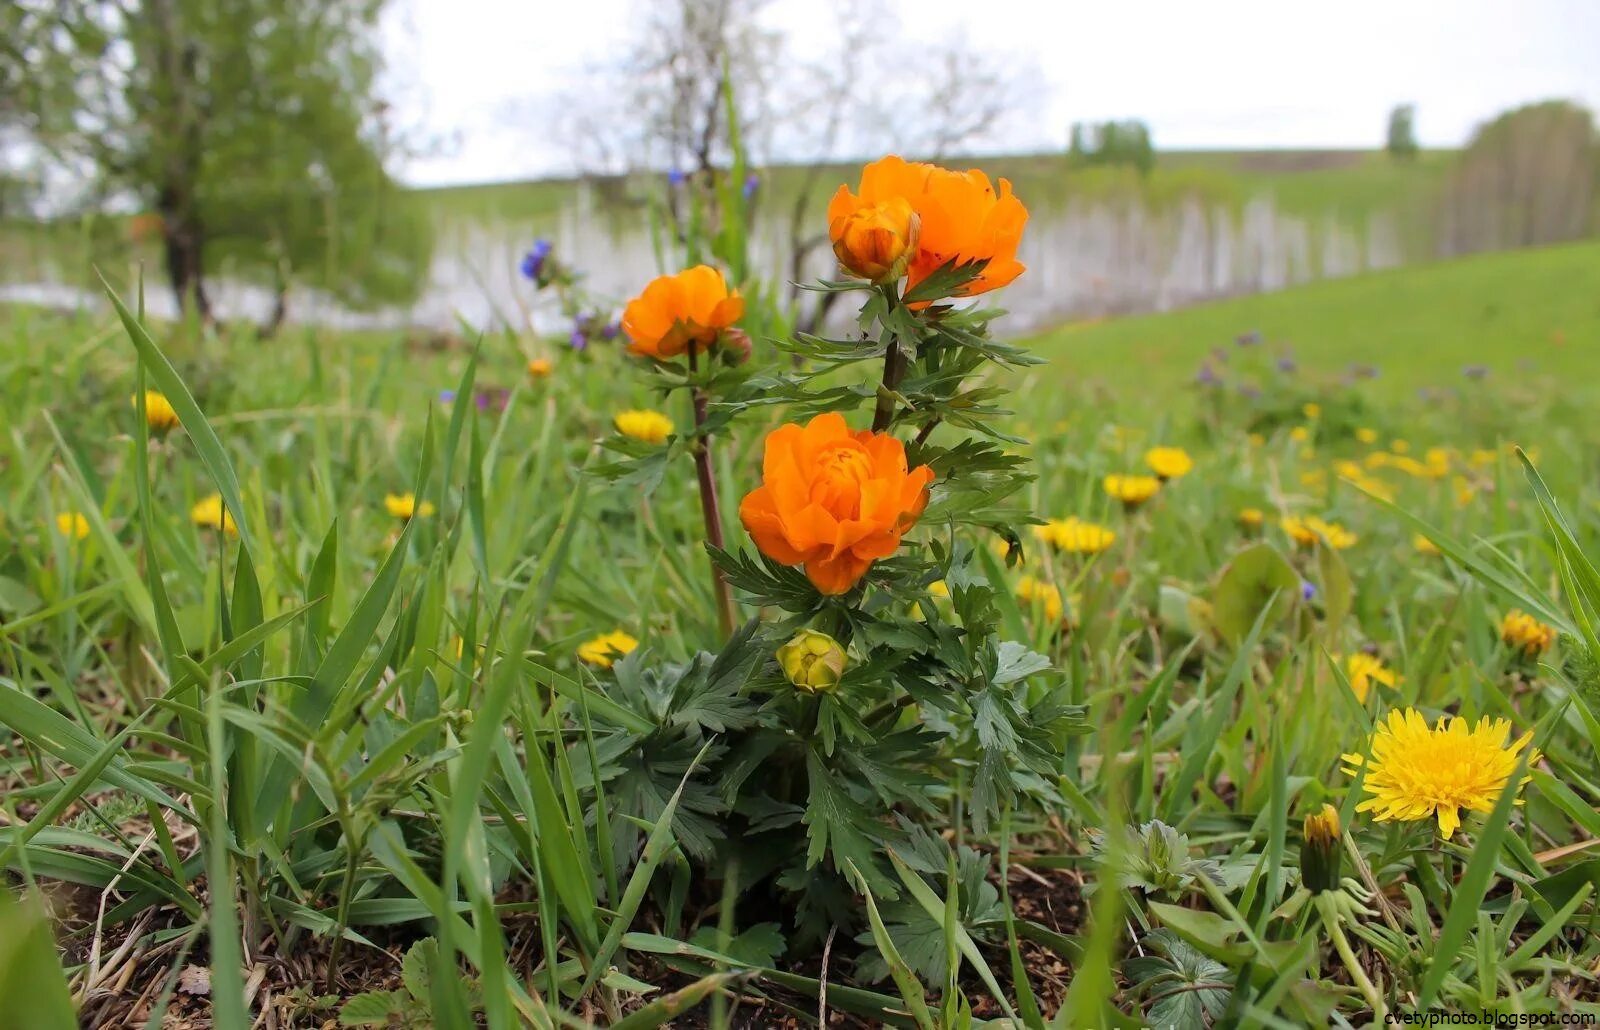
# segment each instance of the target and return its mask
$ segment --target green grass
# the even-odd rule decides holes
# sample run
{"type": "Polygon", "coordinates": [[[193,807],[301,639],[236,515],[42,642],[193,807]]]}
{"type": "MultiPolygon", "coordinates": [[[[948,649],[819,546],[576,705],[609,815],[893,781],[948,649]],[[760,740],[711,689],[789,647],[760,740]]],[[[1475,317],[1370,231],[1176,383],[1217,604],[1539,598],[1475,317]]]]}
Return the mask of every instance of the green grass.
{"type": "MultiPolygon", "coordinates": [[[[172,1016],[243,1027],[269,994],[290,1026],[344,1018],[454,1026],[656,1026],[693,1007],[715,1027],[816,1013],[828,939],[827,1005],[871,1025],[959,1025],[963,1005],[995,1016],[1009,1004],[1024,1025],[1363,1025],[1372,1019],[1340,942],[1398,1012],[1431,997],[1455,1009],[1596,1014],[1600,682],[1585,631],[1600,600],[1600,423],[1592,418],[1596,246],[1501,255],[1319,285],[1167,315],[1067,329],[1030,342],[1050,364],[998,379],[1031,472],[1017,517],[1092,519],[1116,535],[1098,556],[1049,551],[1022,525],[1025,563],[1011,570],[939,491],[901,552],[941,563],[955,596],[876,586],[846,686],[826,702],[789,689],[767,651],[729,686],[692,658],[724,647],[708,581],[694,468],[679,445],[655,490],[594,475],[619,409],[656,405],[687,426],[688,398],[654,394],[637,362],[599,346],[575,356],[555,341],[494,335],[472,356],[383,333],[290,332],[271,342],[11,308],[0,316],[0,876],[53,898],[54,959],[35,903],[1,909],[0,1013],[27,994],[42,1030],[61,1024],[65,982],[79,990],[79,1020],[119,1015],[140,992],[172,1016]],[[1364,750],[1376,718],[1400,708],[1505,719],[1542,749],[1518,806],[1472,813],[1449,843],[1428,822],[1376,823],[1339,756],[1364,750]],[[1326,901],[1297,905],[1302,820],[1327,802],[1343,813],[1346,875],[1381,890],[1334,935],[1318,927],[1326,901]],[[983,734],[1018,734],[1037,724],[1060,734],[1030,740],[1052,763],[999,818],[979,823],[983,734]],[[1186,447],[1196,466],[1133,512],[1106,497],[1103,476],[1138,471],[1152,444],[1186,447]],[[148,440],[129,401],[141,378],[181,401],[182,430],[148,440]],[[899,762],[902,738],[861,745],[840,713],[880,700],[866,721],[932,736],[923,757],[899,762]],[[1499,619],[1512,606],[1560,630],[1537,661],[1501,642],[1499,619]],[[942,648],[1008,641],[967,676],[928,681],[931,638],[942,648]],[[802,864],[809,835],[800,815],[834,826],[821,877],[781,888],[772,870],[802,864]],[[217,488],[237,495],[245,526],[235,538],[191,524],[192,505],[217,488]],[[620,628],[642,641],[635,659],[605,670],[579,661],[579,643],[620,628]],[[1285,515],[1337,521],[1355,538],[1345,549],[1296,545],[1279,523],[1285,515]],[[786,736],[728,789],[747,719],[786,736]],[[1351,653],[1367,650],[1397,675],[1359,701],[1345,675],[1351,653]],[[1213,345],[1229,350],[1226,396],[1191,391],[1193,368],[1213,345]],[[912,792],[904,826],[859,817],[883,790],[912,792]],[[438,510],[405,524],[385,512],[384,495],[414,490],[438,510]],[[1000,674],[983,722],[950,700],[1000,674]],[[280,954],[336,964],[336,982],[300,979],[280,954]],[[1271,366],[1277,341],[1293,340],[1299,371],[1282,377],[1271,366]],[[211,995],[175,990],[189,968],[211,969],[211,995]],[[268,979],[246,1002],[238,948],[268,979]],[[1550,494],[1526,477],[1512,444],[1534,452],[1550,494]],[[1379,380],[1341,381],[1352,360],[1382,365],[1379,380]],[[802,935],[802,899],[822,909],[824,933],[802,935]],[[1350,486],[1350,461],[1399,511],[1350,486]],[[815,774],[826,803],[783,800],[815,774]],[[1021,593],[1023,575],[1054,591],[1061,609],[1021,593]],[[554,357],[550,379],[528,381],[527,357],[554,357]],[[508,392],[483,411],[466,398],[492,386],[508,392]],[[55,519],[75,511],[88,531],[63,535],[55,519]],[[1445,555],[1417,550],[1421,519],[1445,555]],[[1473,361],[1494,368],[1481,383],[1459,375],[1473,361]],[[1231,342],[1254,328],[1268,341],[1254,350],[1231,342]],[[1028,704],[1021,727],[994,714],[1028,704]]],[[[735,509],[760,478],[762,436],[792,408],[749,406],[718,437],[714,451],[730,547],[751,552],[735,509]]],[[[776,640],[795,628],[747,600],[740,611],[776,640]]],[[[754,370],[775,376],[793,363],[758,340],[754,370]]],[[[937,448],[962,437],[947,421],[928,438],[937,448]]]]}
{"type": "Polygon", "coordinates": [[[1463,367],[1485,364],[1496,381],[1558,387],[1564,393],[1593,397],[1600,388],[1600,293],[1595,290],[1600,243],[1593,243],[1493,254],[1315,283],[1289,290],[1202,305],[1170,313],[1066,326],[1028,341],[1066,378],[1102,383],[1114,390],[1144,388],[1167,395],[1188,384],[1214,347],[1243,358],[1234,341],[1248,331],[1263,334],[1262,348],[1274,356],[1287,352],[1315,374],[1338,374],[1354,363],[1378,367],[1374,393],[1395,399],[1423,388],[1464,389],[1463,367]]]}

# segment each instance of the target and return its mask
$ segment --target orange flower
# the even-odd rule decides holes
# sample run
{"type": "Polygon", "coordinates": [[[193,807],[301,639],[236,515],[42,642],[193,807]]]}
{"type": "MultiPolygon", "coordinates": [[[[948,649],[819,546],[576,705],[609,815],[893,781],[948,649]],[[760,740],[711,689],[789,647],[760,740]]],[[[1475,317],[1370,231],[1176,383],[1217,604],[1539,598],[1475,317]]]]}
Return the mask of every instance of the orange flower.
{"type": "Polygon", "coordinates": [[[874,282],[891,282],[904,276],[920,237],[920,218],[905,198],[896,196],[875,204],[863,204],[830,220],[830,234],[835,254],[842,266],[851,273],[874,282]]]}
{"type": "MultiPolygon", "coordinates": [[[[915,252],[907,268],[909,290],[946,263],[988,262],[981,274],[958,289],[956,296],[973,296],[1006,286],[1025,270],[1015,255],[1028,215],[1007,179],[999,179],[999,193],[981,170],[957,172],[929,164],[907,162],[893,154],[863,168],[858,195],[842,185],[828,205],[830,233],[837,253],[841,243],[850,244],[853,229],[870,225],[895,210],[895,201],[903,198],[916,214],[920,229],[915,235],[915,252]]],[[[866,274],[861,268],[845,262],[857,274],[866,274]]]]}
{"type": "Polygon", "coordinates": [[[908,471],[903,443],[889,434],[850,430],[840,413],[819,414],[804,426],[786,423],[765,437],[762,485],[745,496],[740,506],[740,519],[762,554],[788,566],[802,565],[809,580],[825,595],[839,595],[851,590],[875,560],[892,555],[927,503],[933,470],[925,465],[908,471]]]}
{"type": "Polygon", "coordinates": [[[744,315],[744,300],[736,290],[730,290],[722,274],[711,266],[699,265],[674,275],[662,276],[651,281],[625,308],[621,326],[631,340],[629,353],[668,360],[683,353],[692,346],[702,351],[714,344],[721,333],[744,315]]]}

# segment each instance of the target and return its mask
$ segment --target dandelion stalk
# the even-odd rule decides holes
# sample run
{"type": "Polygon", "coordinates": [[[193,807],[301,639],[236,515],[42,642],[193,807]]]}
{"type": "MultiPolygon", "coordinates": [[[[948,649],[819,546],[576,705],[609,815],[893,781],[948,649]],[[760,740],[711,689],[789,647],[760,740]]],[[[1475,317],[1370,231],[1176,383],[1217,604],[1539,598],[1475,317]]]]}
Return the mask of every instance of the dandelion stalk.
{"type": "MultiPolygon", "coordinates": [[[[719,551],[725,549],[715,471],[711,457],[708,437],[703,431],[708,411],[708,397],[702,386],[695,384],[691,389],[695,434],[693,450],[707,542],[719,551]]],[[[735,610],[730,588],[715,560],[709,559],[720,624],[724,636],[731,636],[735,625],[735,610]]],[[[691,378],[696,378],[698,371],[697,346],[691,345],[687,351],[691,378]]]]}
{"type": "Polygon", "coordinates": [[[1344,965],[1373,1012],[1375,1022],[1381,1024],[1385,1021],[1386,1009],[1381,995],[1362,968],[1340,924],[1340,915],[1334,904],[1332,892],[1320,892],[1315,897],[1320,919],[1344,965]]]}

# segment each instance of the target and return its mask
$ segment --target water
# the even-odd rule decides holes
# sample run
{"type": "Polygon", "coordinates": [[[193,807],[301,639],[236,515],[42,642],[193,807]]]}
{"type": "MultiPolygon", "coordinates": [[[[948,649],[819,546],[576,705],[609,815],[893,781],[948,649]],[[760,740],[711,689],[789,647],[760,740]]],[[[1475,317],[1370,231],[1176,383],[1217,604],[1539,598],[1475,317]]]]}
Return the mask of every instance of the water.
{"type": "MultiPolygon", "coordinates": [[[[1021,333],[1064,321],[1167,310],[1218,298],[1275,290],[1314,279],[1344,276],[1399,265],[1405,260],[1393,219],[1377,216],[1362,224],[1285,214],[1269,198],[1257,198],[1238,210],[1194,200],[1157,208],[1135,201],[1075,201],[1058,210],[1034,210],[1019,255],[1029,270],[998,297],[1010,313],[1007,331],[1021,333]]],[[[532,239],[505,224],[454,223],[441,227],[428,285],[419,301],[408,309],[358,313],[305,290],[291,297],[290,321],[339,328],[419,328],[451,332],[463,322],[480,330],[513,326],[563,336],[569,329],[555,296],[535,293],[516,268],[532,239]]],[[[645,227],[615,231],[594,211],[592,194],[586,190],[561,215],[551,238],[560,261],[584,272],[583,289],[620,305],[659,270],[645,227]]],[[[0,301],[21,301],[68,308],[103,303],[97,292],[68,285],[58,266],[35,265],[31,275],[0,285],[0,301]]],[[[270,291],[221,278],[207,286],[222,318],[264,320],[273,307],[270,291]]],[[[771,219],[754,226],[752,241],[754,267],[788,269],[787,227],[771,219]]],[[[147,295],[147,310],[158,319],[177,315],[170,291],[154,288],[147,295]]],[[[835,275],[831,253],[825,245],[815,250],[807,271],[812,278],[835,275]]]]}

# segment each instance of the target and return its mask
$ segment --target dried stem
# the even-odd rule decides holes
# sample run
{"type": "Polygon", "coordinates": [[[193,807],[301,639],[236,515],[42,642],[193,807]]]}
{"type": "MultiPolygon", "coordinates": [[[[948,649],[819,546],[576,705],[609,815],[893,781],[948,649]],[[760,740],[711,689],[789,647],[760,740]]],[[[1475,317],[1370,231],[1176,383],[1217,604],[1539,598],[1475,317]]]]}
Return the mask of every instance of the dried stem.
{"type": "MultiPolygon", "coordinates": [[[[701,433],[707,418],[708,398],[704,389],[697,385],[691,387],[691,391],[696,438],[693,449],[707,543],[719,550],[725,550],[715,472],[709,448],[709,438],[701,433]]],[[[708,556],[718,611],[719,622],[724,636],[732,636],[735,624],[735,610],[730,588],[721,570],[713,559],[708,556]]],[[[697,348],[692,342],[688,351],[691,376],[698,372],[697,348]]]]}

